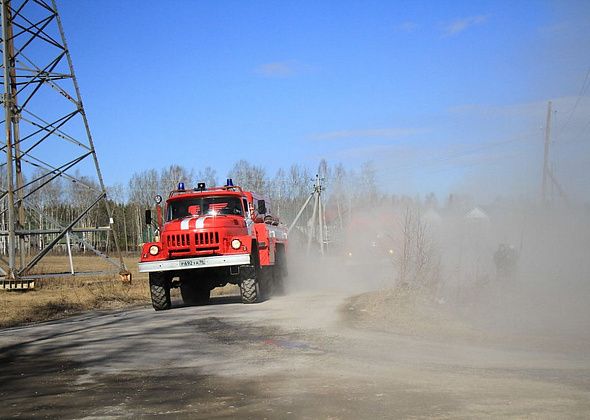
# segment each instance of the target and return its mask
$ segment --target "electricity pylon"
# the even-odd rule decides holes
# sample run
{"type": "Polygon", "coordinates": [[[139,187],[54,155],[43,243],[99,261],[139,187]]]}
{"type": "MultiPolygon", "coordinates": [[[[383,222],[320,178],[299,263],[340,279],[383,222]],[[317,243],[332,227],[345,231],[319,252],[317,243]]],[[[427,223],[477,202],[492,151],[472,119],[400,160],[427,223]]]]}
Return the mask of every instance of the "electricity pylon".
{"type": "Polygon", "coordinates": [[[123,278],[129,278],[120,250],[109,203],[93,140],[55,0],[0,0],[1,10],[2,87],[3,91],[1,102],[4,109],[4,142],[0,144],[5,160],[0,162],[2,181],[0,193],[0,250],[7,259],[0,257],[0,288],[32,288],[35,278],[53,276],[91,274],[75,270],[71,259],[71,244],[74,240],[80,248],[90,249],[111,263],[123,278]],[[70,273],[54,272],[36,264],[58,245],[69,252],[70,273]],[[47,203],[52,200],[51,193],[62,180],[70,181],[69,189],[70,201],[65,209],[47,203]],[[118,257],[113,259],[98,249],[108,249],[110,237],[118,257]]]}

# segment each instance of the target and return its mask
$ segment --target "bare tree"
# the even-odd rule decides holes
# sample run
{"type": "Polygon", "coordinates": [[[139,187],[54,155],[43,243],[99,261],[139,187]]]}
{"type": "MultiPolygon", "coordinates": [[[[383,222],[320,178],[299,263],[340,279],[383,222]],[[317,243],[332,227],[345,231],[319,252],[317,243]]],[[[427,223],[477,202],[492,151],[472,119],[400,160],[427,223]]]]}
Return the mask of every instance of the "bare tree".
{"type": "MultiPolygon", "coordinates": [[[[144,241],[145,231],[144,209],[150,209],[154,204],[154,198],[156,194],[165,194],[160,187],[160,177],[157,170],[153,169],[149,169],[142,172],[133,174],[129,182],[128,207],[124,212],[126,219],[123,230],[127,231],[126,237],[131,237],[131,246],[136,247],[144,241]]],[[[129,246],[126,241],[127,249],[129,246]]]]}
{"type": "Polygon", "coordinates": [[[35,180],[29,187],[27,192],[31,194],[27,200],[31,205],[35,206],[39,209],[44,209],[58,206],[62,201],[63,184],[61,176],[51,179],[51,174],[47,171],[39,168],[32,173],[32,179],[35,180]],[[37,190],[41,185],[44,187],[37,190]]]}
{"type": "Polygon", "coordinates": [[[346,191],[345,184],[347,176],[347,172],[343,165],[339,163],[334,170],[332,193],[332,197],[334,198],[336,204],[339,226],[341,231],[344,227],[344,219],[343,215],[345,207],[345,203],[349,200],[346,199],[346,191]]]}
{"type": "MultiPolygon", "coordinates": [[[[33,182],[29,186],[25,194],[27,204],[33,211],[29,220],[35,224],[37,228],[41,229],[57,227],[54,221],[58,219],[59,208],[64,205],[63,198],[63,182],[61,177],[52,178],[53,174],[45,170],[39,168],[32,173],[33,182]]],[[[46,239],[44,235],[38,235],[32,239],[31,244],[34,247],[42,248],[46,239]]]]}
{"type": "Polygon", "coordinates": [[[367,203],[373,204],[377,204],[378,192],[375,176],[375,170],[374,165],[372,161],[367,161],[362,164],[360,176],[360,185],[364,196],[367,203]]]}
{"type": "Polygon", "coordinates": [[[400,251],[398,255],[397,262],[399,273],[399,285],[402,287],[412,288],[427,287],[431,288],[437,285],[439,273],[439,267],[434,244],[429,233],[427,224],[421,219],[418,206],[406,206],[401,222],[401,238],[400,251]]]}
{"type": "Polygon", "coordinates": [[[107,192],[109,199],[113,201],[115,203],[120,204],[124,202],[124,188],[122,184],[118,183],[115,184],[107,187],[107,192]]]}
{"type": "Polygon", "coordinates": [[[159,186],[161,191],[166,194],[170,191],[175,190],[179,182],[184,182],[188,187],[194,184],[194,175],[193,170],[189,170],[179,165],[171,165],[167,168],[162,170],[160,176],[160,184],[159,186]]]}
{"type": "Polygon", "coordinates": [[[259,166],[253,165],[245,160],[240,160],[234,164],[234,165],[228,174],[228,178],[232,178],[235,184],[242,186],[243,188],[261,193],[267,192],[268,182],[264,168],[259,166]]]}
{"type": "Polygon", "coordinates": [[[312,177],[306,168],[301,168],[296,164],[294,164],[290,167],[287,182],[287,188],[290,198],[296,201],[305,200],[312,190],[312,177]]]}
{"type": "Polygon", "coordinates": [[[208,166],[203,169],[198,171],[197,175],[196,176],[197,182],[204,182],[208,186],[215,186],[218,184],[217,179],[217,171],[209,166],[208,166]]]}
{"type": "Polygon", "coordinates": [[[154,169],[150,169],[141,172],[133,174],[128,184],[129,186],[129,197],[128,195],[129,202],[144,207],[150,207],[153,202],[153,198],[156,194],[160,193],[158,172],[154,169]]]}
{"type": "Polygon", "coordinates": [[[270,184],[269,189],[269,194],[274,206],[274,211],[276,215],[280,218],[284,214],[289,211],[289,193],[287,189],[287,181],[285,171],[281,168],[279,168],[270,184]]]}
{"type": "Polygon", "coordinates": [[[318,169],[318,174],[323,180],[323,184],[328,186],[331,182],[331,177],[332,173],[331,168],[330,168],[326,159],[322,159],[319,164],[318,169]]]}

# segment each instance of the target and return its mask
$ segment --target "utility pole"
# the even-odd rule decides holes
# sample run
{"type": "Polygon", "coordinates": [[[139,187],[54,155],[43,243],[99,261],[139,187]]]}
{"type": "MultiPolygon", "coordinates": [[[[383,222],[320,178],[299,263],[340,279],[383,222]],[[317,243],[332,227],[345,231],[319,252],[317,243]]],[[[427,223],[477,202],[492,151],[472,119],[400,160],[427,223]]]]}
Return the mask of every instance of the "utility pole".
{"type": "Polygon", "coordinates": [[[308,232],[307,253],[309,254],[311,248],[311,244],[313,240],[316,236],[316,221],[318,206],[318,201],[319,197],[316,193],[316,195],[314,195],[314,201],[311,222],[310,227],[310,231],[308,232]]]}
{"type": "Polygon", "coordinates": [[[542,177],[542,202],[545,206],[548,202],[552,202],[554,197],[554,191],[556,188],[563,202],[569,206],[570,202],[566,193],[556,178],[553,167],[551,166],[550,157],[551,134],[552,116],[552,102],[549,100],[547,110],[544,146],[543,179],[542,177]]]}
{"type": "Polygon", "coordinates": [[[325,254],[325,239],[324,235],[325,225],[325,216],[324,207],[321,201],[321,194],[323,189],[322,182],[323,178],[320,178],[319,174],[316,174],[313,190],[297,214],[290,226],[288,231],[290,232],[294,227],[312,199],[314,199],[312,216],[310,226],[310,231],[308,232],[307,253],[309,253],[311,249],[311,244],[315,238],[319,240],[321,256],[325,254]],[[316,223],[318,226],[319,238],[316,238],[316,223]]]}
{"type": "Polygon", "coordinates": [[[327,248],[327,240],[328,242],[327,230],[326,217],[325,208],[320,195],[320,211],[321,219],[320,223],[321,237],[320,236],[321,244],[321,250],[322,256],[326,254],[327,248]]]}
{"type": "Polygon", "coordinates": [[[549,154],[551,138],[551,128],[552,106],[552,102],[549,100],[548,104],[546,120],[545,136],[544,145],[544,161],[543,165],[542,188],[542,200],[543,204],[547,204],[547,193],[548,183],[550,179],[549,158],[549,154]]]}

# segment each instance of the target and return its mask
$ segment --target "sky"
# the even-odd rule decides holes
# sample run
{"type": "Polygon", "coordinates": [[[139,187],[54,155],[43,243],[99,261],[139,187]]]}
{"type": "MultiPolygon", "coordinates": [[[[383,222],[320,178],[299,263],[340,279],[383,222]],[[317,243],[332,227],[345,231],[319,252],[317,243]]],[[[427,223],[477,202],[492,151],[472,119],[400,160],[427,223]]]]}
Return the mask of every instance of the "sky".
{"type": "Polygon", "coordinates": [[[590,1],[203,1],[61,0],[58,4],[106,184],[126,184],[133,172],[179,164],[197,170],[211,165],[222,181],[234,162],[242,158],[265,168],[270,175],[295,163],[315,170],[321,158],[358,169],[364,161],[372,161],[380,187],[386,192],[414,194],[459,192],[534,195],[539,193],[547,102],[554,101],[551,165],[565,190],[590,200],[590,80],[590,1]]]}

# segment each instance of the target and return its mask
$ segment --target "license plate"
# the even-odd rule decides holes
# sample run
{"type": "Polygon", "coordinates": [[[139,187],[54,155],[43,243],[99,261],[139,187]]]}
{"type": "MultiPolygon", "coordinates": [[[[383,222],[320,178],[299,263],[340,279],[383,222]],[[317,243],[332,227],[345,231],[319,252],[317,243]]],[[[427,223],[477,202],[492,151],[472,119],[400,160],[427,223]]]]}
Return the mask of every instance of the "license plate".
{"type": "Polygon", "coordinates": [[[182,267],[196,266],[200,266],[205,265],[205,261],[200,259],[198,260],[193,260],[179,261],[179,265],[182,267]]]}

